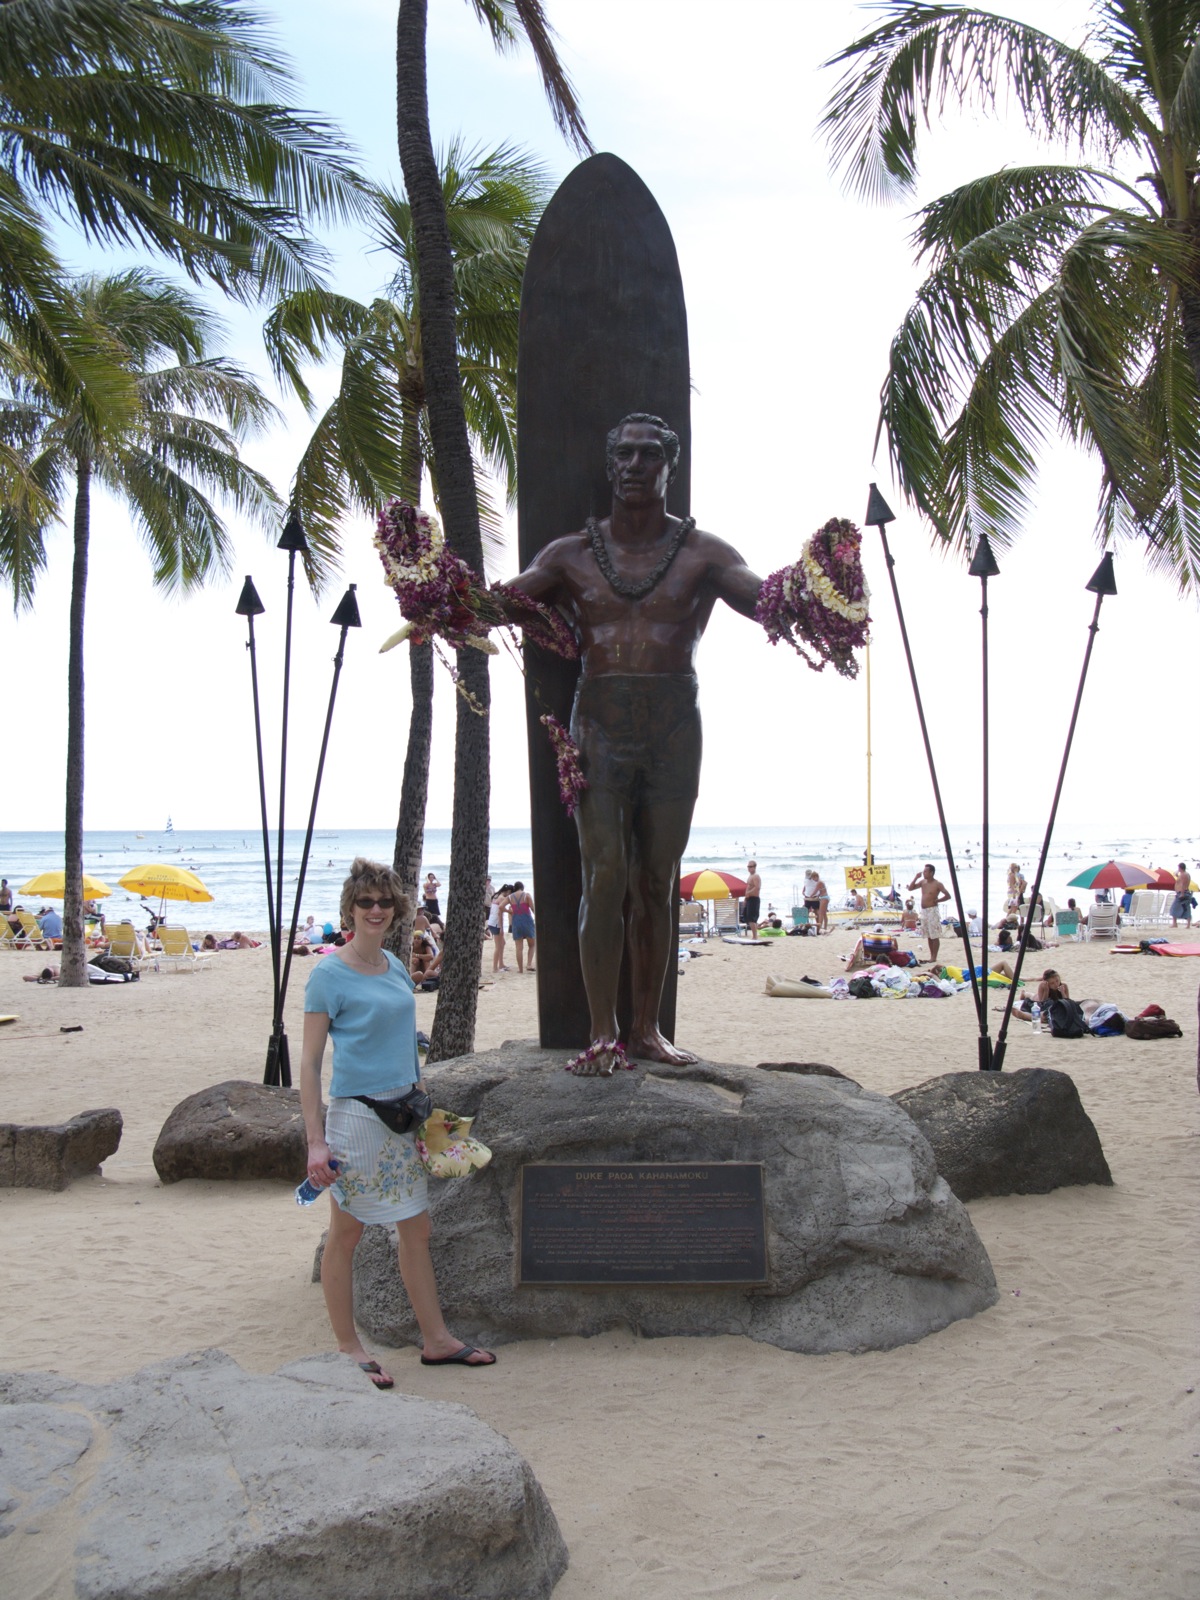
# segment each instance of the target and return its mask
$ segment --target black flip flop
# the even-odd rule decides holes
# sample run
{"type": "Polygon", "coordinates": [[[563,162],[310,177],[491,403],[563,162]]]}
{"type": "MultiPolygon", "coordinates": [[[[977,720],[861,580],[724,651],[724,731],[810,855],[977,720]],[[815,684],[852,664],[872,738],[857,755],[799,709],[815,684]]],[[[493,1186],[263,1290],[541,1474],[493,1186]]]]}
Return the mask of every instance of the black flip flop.
{"type": "Polygon", "coordinates": [[[394,1387],[394,1379],[388,1378],[380,1382],[374,1382],[375,1375],[383,1377],[382,1369],[377,1361],[371,1361],[357,1363],[358,1367],[371,1378],[373,1388],[379,1391],[389,1390],[394,1387]]]}
{"type": "Polygon", "coordinates": [[[469,1367],[489,1367],[497,1362],[494,1353],[483,1351],[469,1344],[465,1344],[460,1350],[451,1355],[440,1358],[427,1358],[423,1352],[420,1358],[421,1364],[428,1366],[437,1366],[449,1364],[459,1364],[469,1367]],[[474,1355],[490,1355],[490,1360],[475,1363],[469,1359],[474,1355]]]}

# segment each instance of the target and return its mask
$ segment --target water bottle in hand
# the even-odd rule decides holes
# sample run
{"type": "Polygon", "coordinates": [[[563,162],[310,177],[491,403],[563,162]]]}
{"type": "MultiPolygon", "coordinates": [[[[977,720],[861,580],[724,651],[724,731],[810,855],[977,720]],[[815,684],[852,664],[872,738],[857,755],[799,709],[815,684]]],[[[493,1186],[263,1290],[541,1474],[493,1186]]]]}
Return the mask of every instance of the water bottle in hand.
{"type": "MultiPolygon", "coordinates": [[[[298,1206],[307,1207],[316,1201],[325,1191],[325,1187],[315,1185],[311,1178],[307,1177],[295,1190],[295,1199],[298,1206]]],[[[329,1162],[330,1168],[336,1172],[340,1169],[340,1163],[332,1157],[329,1162]]]]}
{"type": "Polygon", "coordinates": [[[1031,1022],[1032,1032],[1036,1034],[1041,1034],[1043,1030],[1042,1019],[1042,1013],[1040,1005],[1035,1001],[1031,1010],[1031,1022]]]}

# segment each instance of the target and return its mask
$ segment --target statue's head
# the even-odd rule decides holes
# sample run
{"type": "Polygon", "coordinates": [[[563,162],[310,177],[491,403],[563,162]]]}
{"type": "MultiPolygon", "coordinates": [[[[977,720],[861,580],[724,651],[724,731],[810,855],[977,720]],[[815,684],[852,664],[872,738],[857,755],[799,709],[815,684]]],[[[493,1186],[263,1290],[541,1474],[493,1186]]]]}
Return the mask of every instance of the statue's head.
{"type": "Polygon", "coordinates": [[[623,418],[606,436],[606,466],[609,479],[617,486],[616,470],[622,445],[627,448],[634,439],[643,441],[652,433],[656,433],[667,468],[667,485],[673,481],[678,470],[680,451],[679,437],[661,417],[647,413],[631,413],[623,418]]]}

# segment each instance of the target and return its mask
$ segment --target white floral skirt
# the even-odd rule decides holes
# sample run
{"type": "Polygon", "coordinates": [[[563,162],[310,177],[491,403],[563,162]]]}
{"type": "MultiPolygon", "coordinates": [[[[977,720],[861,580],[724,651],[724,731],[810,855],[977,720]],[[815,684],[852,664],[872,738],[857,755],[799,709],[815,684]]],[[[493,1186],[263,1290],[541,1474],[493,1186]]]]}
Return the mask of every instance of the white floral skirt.
{"type": "MultiPolygon", "coordinates": [[[[364,1223],[389,1223],[417,1216],[428,1207],[426,1171],[415,1149],[415,1133],[398,1134],[391,1131],[369,1107],[354,1099],[331,1097],[327,1109],[326,1138],[333,1156],[341,1165],[338,1177],[330,1192],[341,1208],[364,1223]]],[[[393,1098],[385,1092],[376,1098],[393,1098]]]]}

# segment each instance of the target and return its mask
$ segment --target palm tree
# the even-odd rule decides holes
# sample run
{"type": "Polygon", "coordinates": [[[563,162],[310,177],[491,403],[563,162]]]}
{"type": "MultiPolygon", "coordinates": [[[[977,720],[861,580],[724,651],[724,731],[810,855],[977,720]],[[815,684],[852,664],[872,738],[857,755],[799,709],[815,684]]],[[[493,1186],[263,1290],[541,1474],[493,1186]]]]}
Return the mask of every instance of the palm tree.
{"type": "MultiPolygon", "coordinates": [[[[319,419],[293,480],[291,498],[319,558],[336,550],[339,522],[348,508],[374,515],[393,494],[418,505],[427,466],[437,495],[437,476],[429,434],[411,212],[405,200],[381,191],[373,234],[399,265],[387,294],[365,306],[322,290],[304,291],[277,306],[267,324],[266,342],[276,375],[290,383],[312,411],[312,397],[303,378],[303,362],[321,359],[332,343],[342,351],[339,391],[319,419]]],[[[516,488],[515,416],[517,335],[521,278],[529,244],[549,191],[544,171],[523,153],[505,146],[483,156],[454,141],[439,163],[455,262],[458,348],[466,417],[477,461],[503,482],[511,506],[516,488]]],[[[415,903],[423,843],[432,720],[433,668],[430,644],[409,646],[412,705],[393,863],[415,903]]],[[[484,542],[499,541],[502,520],[488,498],[482,472],[476,477],[484,542]]],[[[391,947],[405,958],[412,932],[410,915],[393,933],[391,947]]]]}
{"type": "Polygon", "coordinates": [[[268,482],[239,458],[237,441],[276,415],[252,378],[210,349],[217,325],[196,298],[138,268],[106,277],[88,277],[61,288],[60,299],[76,316],[84,338],[103,345],[134,393],[135,405],[109,413],[77,392],[64,394],[37,364],[11,345],[3,353],[8,392],[0,396],[0,440],[22,459],[26,474],[40,492],[0,506],[0,574],[11,584],[16,607],[31,605],[38,576],[47,563],[45,535],[51,521],[64,521],[71,505],[73,565],[70,617],[62,985],[86,984],[82,915],[82,842],[84,783],[84,627],[92,492],[95,485],[128,503],[153,562],[155,581],[166,590],[189,589],[229,567],[230,547],[226,529],[208,496],[214,492],[267,526],[274,521],[280,505],[268,482]]]}
{"type": "Polygon", "coordinates": [[[111,406],[119,396],[120,369],[92,347],[59,295],[60,278],[42,213],[49,209],[97,243],[149,247],[173,260],[195,280],[206,277],[242,297],[286,293],[313,281],[322,258],[303,229],[306,216],[344,218],[362,211],[361,185],[347,162],[345,142],[329,123],[292,111],[284,101],[291,80],[257,15],[240,0],[5,0],[0,6],[0,317],[60,389],[75,385],[84,403],[111,406]]]}
{"type": "Polygon", "coordinates": [[[1200,189],[1200,4],[1185,0],[1099,0],[1089,43],[1077,49],[1023,23],[972,8],[914,3],[885,6],[886,19],[829,63],[849,64],[826,108],[823,125],[848,186],[872,198],[910,194],[917,175],[917,127],[947,102],[1016,105],[1033,134],[1078,148],[1075,162],[1011,167],[973,181],[919,210],[914,242],[930,271],[892,343],[880,414],[898,481],[943,537],[969,545],[982,532],[1001,545],[1013,537],[1029,506],[1038,451],[1058,432],[1096,453],[1102,465],[1098,530],[1104,539],[1137,532],[1150,538],[1150,564],[1173,573],[1182,590],[1200,594],[1200,189]]]}
{"type": "MultiPolygon", "coordinates": [[[[400,0],[397,23],[397,115],[399,152],[412,219],[420,293],[420,326],[430,434],[447,541],[455,553],[477,570],[482,570],[482,542],[470,444],[458,365],[453,245],[430,131],[426,66],[427,0],[400,0]]],[[[471,701],[460,695],[456,703],[455,773],[445,959],[429,1058],[434,1061],[468,1052],[473,1048],[488,857],[490,787],[489,678],[486,655],[468,648],[458,652],[457,671],[471,701]]],[[[559,128],[583,151],[590,148],[572,87],[556,55],[540,0],[470,0],[500,49],[514,44],[519,28],[531,45],[559,128]]]]}

